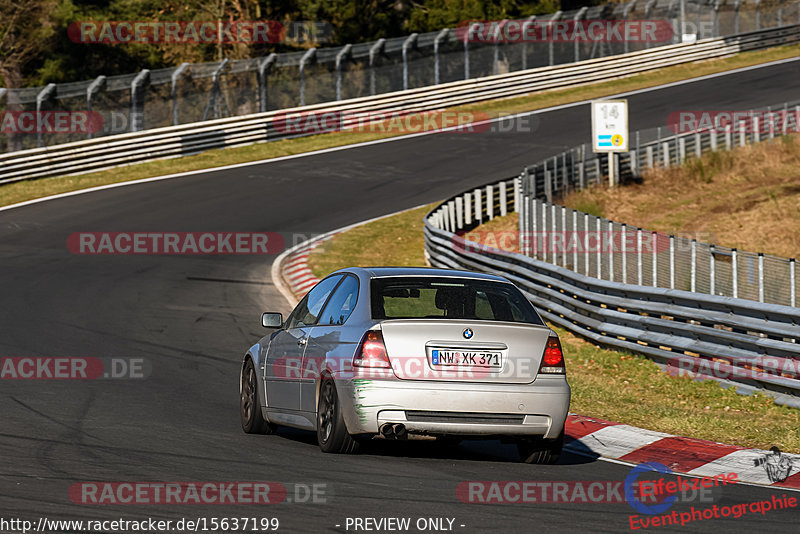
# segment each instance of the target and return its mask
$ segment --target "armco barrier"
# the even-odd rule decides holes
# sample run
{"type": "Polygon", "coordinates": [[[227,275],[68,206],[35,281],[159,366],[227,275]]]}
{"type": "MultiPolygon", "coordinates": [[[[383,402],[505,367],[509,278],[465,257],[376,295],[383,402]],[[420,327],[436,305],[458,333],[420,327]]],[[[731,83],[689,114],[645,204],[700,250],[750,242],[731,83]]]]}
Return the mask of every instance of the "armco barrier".
{"type": "Polygon", "coordinates": [[[701,40],[696,43],[679,44],[558,66],[540,68],[367,97],[290,109],[130,133],[0,155],[0,183],[52,176],[77,174],[145,161],[183,156],[217,148],[237,146],[299,136],[276,130],[274,123],[275,118],[288,112],[377,112],[383,110],[401,111],[405,110],[426,111],[527,94],[538,91],[600,81],[694,61],[730,56],[740,52],[800,42],[800,24],[758,31],[722,38],[701,40]]]}
{"type": "Polygon", "coordinates": [[[757,389],[776,397],[776,403],[800,407],[800,315],[796,308],[671,289],[640,286],[597,279],[540,260],[471,243],[462,237],[463,231],[504,212],[515,210],[520,204],[520,178],[513,178],[461,194],[444,202],[425,217],[425,235],[426,257],[433,266],[481,271],[501,275],[511,280],[521,289],[547,320],[599,344],[646,355],[661,365],[684,370],[736,386],[739,392],[750,392],[757,389]]]}
{"type": "MultiPolygon", "coordinates": [[[[591,147],[583,144],[524,168],[521,174],[521,192],[519,226],[519,250],[522,254],[565,267],[582,274],[608,280],[738,298],[794,307],[800,302],[796,260],[762,253],[744,251],[681,236],[659,233],[552,204],[553,197],[605,181],[610,158],[605,154],[592,154],[591,147]],[[651,254],[656,248],[664,254],[651,254]],[[588,253],[593,241],[595,250],[588,253]]],[[[700,157],[705,153],[769,141],[785,135],[799,140],[800,102],[787,102],[739,114],[743,117],[739,124],[713,129],[673,133],[666,126],[634,132],[629,152],[617,154],[615,175],[624,179],[638,179],[643,169],[680,165],[690,157],[700,157]]]]}

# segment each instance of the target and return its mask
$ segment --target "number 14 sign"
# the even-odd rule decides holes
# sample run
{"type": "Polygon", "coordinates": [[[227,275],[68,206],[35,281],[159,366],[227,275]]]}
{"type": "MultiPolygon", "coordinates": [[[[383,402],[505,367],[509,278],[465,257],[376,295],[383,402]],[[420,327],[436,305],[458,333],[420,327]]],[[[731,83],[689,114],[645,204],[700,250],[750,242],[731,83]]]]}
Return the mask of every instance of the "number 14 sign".
{"type": "Polygon", "coordinates": [[[591,102],[592,128],[593,152],[619,152],[628,151],[628,113],[627,100],[600,100],[591,102]]]}

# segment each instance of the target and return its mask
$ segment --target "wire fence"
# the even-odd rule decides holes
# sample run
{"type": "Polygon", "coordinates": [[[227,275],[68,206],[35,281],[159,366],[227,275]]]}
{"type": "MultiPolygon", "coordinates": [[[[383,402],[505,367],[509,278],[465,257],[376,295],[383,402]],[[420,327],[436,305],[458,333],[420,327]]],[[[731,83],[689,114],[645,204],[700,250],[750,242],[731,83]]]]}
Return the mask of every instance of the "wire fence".
{"type": "MultiPolygon", "coordinates": [[[[0,130],[0,153],[64,143],[95,137],[367,96],[618,54],[681,42],[679,0],[641,0],[551,14],[513,22],[548,27],[566,21],[655,21],[671,29],[656,41],[644,39],[551,39],[501,38],[502,29],[511,26],[508,21],[495,25],[498,34],[482,39],[469,39],[470,26],[337,47],[313,49],[249,59],[193,64],[115,76],[101,76],[94,80],[20,89],[0,89],[0,112],[3,118],[0,130]]],[[[689,0],[685,8],[686,32],[702,39],[800,23],[800,2],[769,0],[743,2],[727,0],[689,0]]]]}
{"type": "MultiPolygon", "coordinates": [[[[681,290],[797,307],[800,300],[800,293],[797,282],[797,263],[795,259],[743,251],[680,236],[668,235],[613,221],[552,203],[554,196],[607,180],[609,156],[590,153],[586,144],[524,169],[520,177],[519,206],[519,249],[523,254],[596,278],[624,283],[681,290]]],[[[676,134],[666,127],[636,132],[633,136],[636,140],[630,152],[618,154],[615,159],[616,175],[623,181],[638,177],[643,169],[678,165],[690,158],[710,152],[766,141],[797,132],[800,125],[800,102],[794,102],[742,114],[742,120],[721,129],[716,128],[676,134]],[[763,117],[777,117],[775,121],[763,117]]]]}

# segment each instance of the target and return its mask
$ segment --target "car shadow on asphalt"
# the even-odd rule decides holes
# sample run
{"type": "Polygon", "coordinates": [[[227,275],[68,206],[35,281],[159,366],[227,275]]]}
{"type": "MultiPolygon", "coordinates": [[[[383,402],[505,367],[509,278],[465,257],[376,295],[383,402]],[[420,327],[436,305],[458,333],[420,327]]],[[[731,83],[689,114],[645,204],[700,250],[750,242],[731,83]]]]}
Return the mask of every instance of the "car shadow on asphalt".
{"type": "MultiPolygon", "coordinates": [[[[427,439],[389,440],[380,439],[373,439],[362,443],[358,455],[394,457],[439,459],[450,460],[485,461],[520,463],[516,447],[513,443],[503,443],[497,439],[466,439],[457,444],[427,439]]],[[[597,461],[597,455],[592,454],[588,449],[582,450],[578,448],[571,450],[577,441],[562,452],[558,465],[574,465],[591,463],[597,461]]],[[[317,447],[316,433],[281,427],[278,431],[279,437],[312,446],[322,454],[317,447]]]]}

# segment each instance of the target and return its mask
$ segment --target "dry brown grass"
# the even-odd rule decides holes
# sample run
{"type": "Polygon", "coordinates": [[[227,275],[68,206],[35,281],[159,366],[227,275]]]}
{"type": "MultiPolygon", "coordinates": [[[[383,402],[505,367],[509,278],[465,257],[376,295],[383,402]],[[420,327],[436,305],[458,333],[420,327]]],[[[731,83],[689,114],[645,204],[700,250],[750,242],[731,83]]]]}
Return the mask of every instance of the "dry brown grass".
{"type": "MultiPolygon", "coordinates": [[[[572,208],[650,230],[695,238],[699,240],[752,252],[760,252],[785,257],[800,257],[800,136],[790,136],[730,151],[709,154],[699,159],[692,159],[680,168],[656,169],[647,172],[640,183],[609,189],[605,184],[569,194],[558,202],[572,208]]],[[[517,213],[499,217],[482,225],[467,237],[473,241],[510,251],[519,252],[516,234],[518,227],[517,213]],[[505,232],[513,233],[513,238],[502,239],[505,232]]]]}
{"type": "Polygon", "coordinates": [[[754,252],[762,252],[787,257],[800,257],[800,140],[796,135],[726,152],[717,152],[688,162],[680,168],[658,169],[647,172],[642,182],[611,190],[606,187],[595,187],[568,195],[562,202],[578,210],[590,206],[607,218],[651,230],[694,237],[700,240],[754,252]]]}

